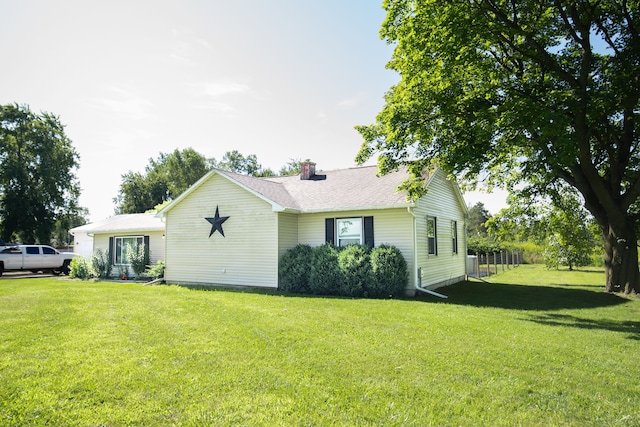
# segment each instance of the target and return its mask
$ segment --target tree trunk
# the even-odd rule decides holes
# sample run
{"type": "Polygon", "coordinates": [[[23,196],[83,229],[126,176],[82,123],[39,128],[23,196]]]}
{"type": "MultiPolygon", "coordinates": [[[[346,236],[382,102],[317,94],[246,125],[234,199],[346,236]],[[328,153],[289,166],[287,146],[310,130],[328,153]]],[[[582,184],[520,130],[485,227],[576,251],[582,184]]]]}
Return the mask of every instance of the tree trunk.
{"type": "Polygon", "coordinates": [[[638,293],[640,289],[640,274],[638,264],[638,255],[637,238],[634,226],[627,224],[620,226],[610,223],[607,227],[603,227],[603,231],[605,247],[605,254],[604,258],[606,277],[606,291],[611,292],[638,293]]]}

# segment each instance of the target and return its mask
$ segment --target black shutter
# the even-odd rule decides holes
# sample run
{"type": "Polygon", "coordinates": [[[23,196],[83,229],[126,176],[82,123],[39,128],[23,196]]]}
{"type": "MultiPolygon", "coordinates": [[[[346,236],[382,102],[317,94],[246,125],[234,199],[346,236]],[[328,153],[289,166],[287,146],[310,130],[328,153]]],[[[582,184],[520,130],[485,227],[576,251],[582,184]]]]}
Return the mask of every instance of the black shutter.
{"type": "Polygon", "coordinates": [[[365,216],[364,219],[364,244],[372,248],[375,246],[374,237],[374,223],[373,216],[365,216]]]}
{"type": "Polygon", "coordinates": [[[333,218],[326,218],[325,221],[325,241],[326,243],[335,244],[335,219],[333,218]]]}
{"type": "Polygon", "coordinates": [[[438,253],[438,244],[437,219],[438,218],[434,217],[434,236],[435,254],[437,257],[438,253]]]}
{"type": "Polygon", "coordinates": [[[143,238],[144,247],[145,255],[145,263],[148,264],[150,263],[150,251],[149,242],[150,240],[148,235],[144,235],[143,238]]]}
{"type": "Polygon", "coordinates": [[[115,265],[115,254],[114,237],[109,237],[109,241],[108,256],[112,265],[115,265]]]}

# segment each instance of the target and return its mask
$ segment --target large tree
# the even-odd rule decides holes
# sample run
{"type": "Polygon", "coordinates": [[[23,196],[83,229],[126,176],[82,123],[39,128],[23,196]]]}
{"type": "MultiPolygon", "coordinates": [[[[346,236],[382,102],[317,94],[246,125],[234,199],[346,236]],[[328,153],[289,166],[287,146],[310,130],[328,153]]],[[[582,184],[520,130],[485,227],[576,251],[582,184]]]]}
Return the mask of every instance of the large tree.
{"type": "Polygon", "coordinates": [[[255,154],[248,154],[246,157],[237,150],[232,151],[227,151],[224,155],[221,161],[212,160],[213,167],[220,169],[227,170],[251,176],[261,177],[274,176],[272,169],[263,169],[259,163],[255,154]]]}
{"type": "MultiPolygon", "coordinates": [[[[519,1],[493,0],[385,0],[387,15],[380,34],[396,48],[388,66],[400,73],[401,79],[386,95],[386,103],[373,125],[358,127],[365,140],[357,159],[362,162],[377,152],[382,174],[404,163],[418,176],[423,168],[434,161],[447,170],[469,181],[481,176],[491,184],[511,186],[518,182],[526,182],[534,192],[551,194],[565,183],[577,189],[600,226],[605,244],[606,288],[609,292],[620,286],[628,293],[639,290],[638,252],[636,228],[640,213],[640,119],[640,0],[519,1]]],[[[412,194],[421,192],[420,178],[406,185],[412,194]]]]}
{"type": "Polygon", "coordinates": [[[182,150],[176,149],[171,153],[160,153],[157,159],[150,159],[144,173],[130,171],[123,175],[118,196],[113,199],[116,204],[116,213],[124,214],[129,213],[141,213],[152,209],[156,206],[176,197],[208,172],[211,168],[207,159],[192,148],[187,148],[182,150]]]}
{"type": "Polygon", "coordinates": [[[468,207],[468,211],[467,232],[468,236],[485,237],[487,234],[487,229],[485,223],[489,220],[491,216],[487,210],[482,202],[478,202],[474,205],[468,207]]]}
{"type": "Polygon", "coordinates": [[[79,165],[79,157],[65,133],[59,118],[49,113],[34,114],[27,105],[0,105],[0,235],[4,240],[11,241],[18,239],[26,243],[38,242],[49,244],[57,221],[70,216],[75,216],[82,213],[82,209],[77,205],[80,189],[75,172],[79,165]]]}

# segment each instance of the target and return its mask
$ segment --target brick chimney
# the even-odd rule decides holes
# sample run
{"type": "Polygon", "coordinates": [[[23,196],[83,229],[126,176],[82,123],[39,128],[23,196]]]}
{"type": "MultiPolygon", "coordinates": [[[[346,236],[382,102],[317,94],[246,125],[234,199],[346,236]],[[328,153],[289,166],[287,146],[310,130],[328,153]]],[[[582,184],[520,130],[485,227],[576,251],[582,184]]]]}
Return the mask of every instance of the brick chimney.
{"type": "Polygon", "coordinates": [[[303,180],[308,180],[312,179],[315,175],[315,169],[316,163],[315,163],[308,161],[302,161],[300,164],[300,179],[303,180]]]}

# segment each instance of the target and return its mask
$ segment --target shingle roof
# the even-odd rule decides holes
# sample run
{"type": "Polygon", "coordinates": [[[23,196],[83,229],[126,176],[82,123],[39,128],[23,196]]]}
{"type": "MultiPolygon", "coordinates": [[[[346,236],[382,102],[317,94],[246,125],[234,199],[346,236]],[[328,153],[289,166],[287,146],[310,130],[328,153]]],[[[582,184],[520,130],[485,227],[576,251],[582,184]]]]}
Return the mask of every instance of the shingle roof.
{"type": "Polygon", "coordinates": [[[220,170],[216,172],[225,176],[284,208],[306,212],[364,209],[374,209],[409,206],[405,192],[400,192],[396,189],[405,179],[409,178],[409,174],[404,171],[393,172],[383,176],[376,176],[377,169],[374,165],[355,168],[316,172],[316,179],[302,180],[299,176],[273,177],[258,178],[220,170]]]}
{"type": "Polygon", "coordinates": [[[98,233],[122,232],[145,231],[160,231],[165,229],[165,223],[153,213],[148,214],[144,213],[126,214],[118,215],[78,227],[69,230],[73,235],[75,232],[98,233]]]}

